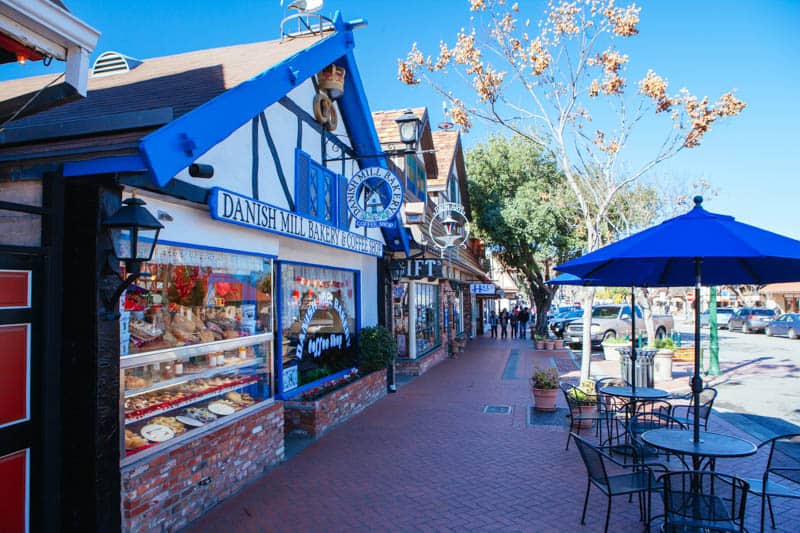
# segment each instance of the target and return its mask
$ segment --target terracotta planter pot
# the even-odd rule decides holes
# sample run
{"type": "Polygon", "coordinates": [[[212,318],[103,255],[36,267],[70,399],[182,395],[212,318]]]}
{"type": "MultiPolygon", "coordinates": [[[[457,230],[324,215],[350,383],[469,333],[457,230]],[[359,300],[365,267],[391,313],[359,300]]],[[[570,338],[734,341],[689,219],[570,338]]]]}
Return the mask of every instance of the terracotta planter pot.
{"type": "Polygon", "coordinates": [[[545,350],[552,350],[554,349],[554,345],[553,341],[545,340],[547,341],[543,341],[545,350]]]}
{"type": "Polygon", "coordinates": [[[534,408],[539,411],[555,411],[556,407],[556,402],[558,391],[558,389],[541,389],[533,388],[532,393],[535,404],[534,408]]]}
{"type": "Polygon", "coordinates": [[[537,350],[543,350],[545,349],[544,342],[543,340],[535,340],[535,346],[537,350]]]}
{"type": "Polygon", "coordinates": [[[564,349],[564,342],[562,339],[558,339],[553,341],[554,345],[554,349],[559,350],[564,349]]]}
{"type": "MultiPolygon", "coordinates": [[[[597,411],[597,406],[583,406],[579,409],[573,409],[573,416],[584,415],[582,416],[591,415],[595,415],[597,411]]],[[[589,419],[590,420],[581,420],[574,425],[582,429],[587,429],[593,427],[593,420],[589,419]]]]}

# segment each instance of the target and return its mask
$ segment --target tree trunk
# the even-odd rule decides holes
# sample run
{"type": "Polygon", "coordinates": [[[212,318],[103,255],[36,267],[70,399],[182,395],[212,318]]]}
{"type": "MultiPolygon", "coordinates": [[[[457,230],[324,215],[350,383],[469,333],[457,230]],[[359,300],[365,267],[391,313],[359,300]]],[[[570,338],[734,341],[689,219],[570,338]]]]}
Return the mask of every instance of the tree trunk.
{"type": "Polygon", "coordinates": [[[590,375],[591,359],[591,334],[592,312],[595,289],[587,287],[583,291],[581,302],[584,310],[582,319],[583,327],[582,352],[580,374],[581,380],[585,379],[589,379],[590,375]]]}
{"type": "Polygon", "coordinates": [[[546,319],[547,313],[551,305],[555,292],[556,288],[542,287],[534,283],[530,283],[532,299],[535,305],[536,313],[536,333],[540,335],[547,336],[546,325],[546,319]]]}
{"type": "Polygon", "coordinates": [[[648,342],[648,344],[653,344],[656,338],[655,334],[654,315],[653,311],[655,295],[653,291],[644,288],[640,290],[644,297],[642,300],[636,299],[640,302],[640,307],[642,308],[648,342]]]}

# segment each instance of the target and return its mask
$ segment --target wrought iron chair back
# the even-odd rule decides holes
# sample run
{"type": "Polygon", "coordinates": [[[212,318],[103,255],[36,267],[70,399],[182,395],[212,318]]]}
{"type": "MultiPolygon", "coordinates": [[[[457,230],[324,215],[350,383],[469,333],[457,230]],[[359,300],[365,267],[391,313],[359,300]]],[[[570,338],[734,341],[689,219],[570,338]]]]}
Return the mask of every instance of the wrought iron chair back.
{"type": "Polygon", "coordinates": [[[761,479],[749,479],[750,491],[761,498],[761,508],[760,531],[764,532],[764,524],[766,508],[768,505],[772,528],[776,528],[772,503],[772,497],[800,499],[800,433],[776,436],[761,443],[758,448],[769,446],[769,454],[765,470],[761,479]]]}
{"type": "Polygon", "coordinates": [[[744,525],[747,493],[750,485],[744,480],[734,476],[707,471],[683,471],[664,474],[659,478],[663,483],[664,519],[664,531],[699,531],[703,530],[724,531],[745,531],[744,525]]]}

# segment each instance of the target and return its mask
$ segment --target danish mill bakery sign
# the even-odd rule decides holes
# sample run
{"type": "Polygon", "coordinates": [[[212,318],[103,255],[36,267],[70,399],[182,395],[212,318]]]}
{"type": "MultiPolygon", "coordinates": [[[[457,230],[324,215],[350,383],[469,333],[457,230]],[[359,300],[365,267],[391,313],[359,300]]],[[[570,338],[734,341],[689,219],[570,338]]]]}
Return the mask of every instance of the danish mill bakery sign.
{"type": "Polygon", "coordinates": [[[355,219],[357,227],[395,227],[394,219],[400,208],[403,198],[402,186],[399,180],[393,173],[386,169],[378,167],[368,167],[359,171],[349,180],[346,193],[348,208],[355,219]]]}
{"type": "Polygon", "coordinates": [[[208,204],[212,218],[218,220],[317,243],[368,255],[379,257],[383,255],[383,245],[380,241],[350,232],[303,217],[297,214],[224,189],[212,188],[209,194],[208,204]]]}

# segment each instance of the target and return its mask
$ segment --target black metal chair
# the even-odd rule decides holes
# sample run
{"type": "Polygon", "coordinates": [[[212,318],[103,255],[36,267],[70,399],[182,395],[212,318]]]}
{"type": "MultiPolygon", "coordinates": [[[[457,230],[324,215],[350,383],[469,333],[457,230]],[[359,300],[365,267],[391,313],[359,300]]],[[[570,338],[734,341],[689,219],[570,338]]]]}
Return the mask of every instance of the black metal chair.
{"type": "Polygon", "coordinates": [[[663,532],[717,531],[746,532],[744,526],[747,493],[750,485],[744,480],[730,475],[707,471],[683,471],[663,474],[659,479],[663,483],[664,523],[663,532]]]}
{"type": "Polygon", "coordinates": [[[630,465],[619,462],[600,448],[594,446],[585,439],[571,432],[570,437],[574,439],[587,470],[588,477],[586,493],[581,520],[581,524],[585,525],[585,518],[591,485],[595,486],[608,497],[608,503],[604,531],[607,532],[611,513],[612,497],[616,496],[637,494],[639,498],[640,519],[650,523],[650,503],[652,490],[656,489],[660,486],[650,468],[657,468],[666,472],[665,466],[652,464],[644,465],[640,463],[630,465]],[[605,464],[607,460],[630,472],[621,474],[609,475],[605,464]]]}
{"type": "MultiPolygon", "coordinates": [[[[599,423],[602,419],[597,410],[597,397],[593,395],[587,395],[579,388],[567,383],[561,382],[560,387],[569,409],[570,427],[570,434],[576,429],[578,435],[583,427],[583,423],[587,421],[598,422],[598,432],[599,430],[599,423]]],[[[565,450],[569,449],[570,437],[568,434],[565,450]]]]}
{"type": "Polygon", "coordinates": [[[601,388],[608,386],[629,386],[629,384],[625,379],[609,377],[597,380],[595,384],[595,389],[598,400],[598,415],[602,418],[598,424],[606,425],[607,440],[602,440],[602,431],[600,434],[600,440],[601,444],[610,444],[619,439],[624,428],[625,415],[627,407],[627,403],[624,399],[602,393],[601,388]]]}
{"type": "MultiPolygon", "coordinates": [[[[646,459],[656,458],[656,460],[669,462],[673,454],[667,452],[651,446],[644,442],[640,437],[644,432],[655,429],[689,429],[687,426],[675,418],[664,413],[662,409],[657,409],[653,411],[644,411],[636,414],[629,420],[627,429],[630,437],[630,442],[638,457],[646,459]]],[[[686,463],[680,458],[681,463],[679,467],[682,469],[687,469],[686,463]]]]}
{"type": "MultiPolygon", "coordinates": [[[[707,430],[708,421],[713,405],[715,399],[717,395],[717,390],[712,387],[705,387],[700,394],[699,413],[701,422],[704,430],[707,430]]],[[[670,414],[688,426],[692,426],[694,418],[694,399],[693,395],[688,395],[689,403],[674,405],[670,414]],[[679,416],[679,412],[685,409],[685,416],[679,416]]]]}
{"type": "Polygon", "coordinates": [[[769,456],[762,479],[747,479],[750,486],[750,492],[761,498],[761,508],[760,531],[764,531],[765,506],[768,505],[772,528],[776,528],[771,498],[787,498],[800,499],[800,433],[777,436],[760,443],[759,447],[770,446],[769,456]]]}

